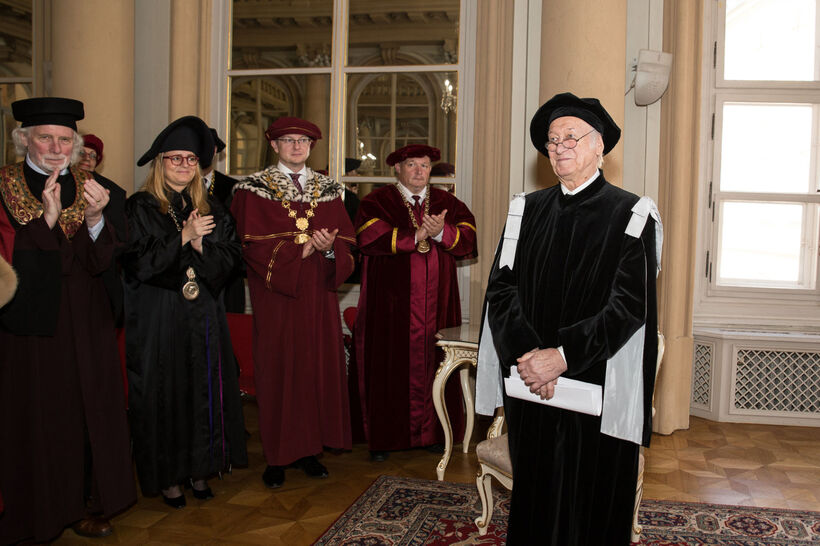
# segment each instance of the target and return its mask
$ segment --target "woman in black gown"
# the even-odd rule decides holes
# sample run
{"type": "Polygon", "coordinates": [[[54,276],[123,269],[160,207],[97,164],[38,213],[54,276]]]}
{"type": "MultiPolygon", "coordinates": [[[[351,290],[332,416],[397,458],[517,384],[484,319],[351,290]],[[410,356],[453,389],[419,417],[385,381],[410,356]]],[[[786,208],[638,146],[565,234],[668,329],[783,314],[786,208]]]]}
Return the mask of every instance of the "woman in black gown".
{"type": "Polygon", "coordinates": [[[241,258],[233,219],[216,200],[208,200],[198,166],[210,164],[215,146],[206,123],[191,115],[173,122],[158,135],[149,151],[137,162],[140,166],[152,160],[151,171],[143,188],[128,199],[126,206],[129,229],[129,246],[124,255],[126,318],[126,348],[129,388],[129,410],[138,478],[144,496],[162,493],[165,503],[179,509],[187,504],[180,485],[190,484],[195,498],[206,499],[214,496],[205,479],[234,465],[247,465],[244,427],[236,368],[220,292],[241,258]]]}

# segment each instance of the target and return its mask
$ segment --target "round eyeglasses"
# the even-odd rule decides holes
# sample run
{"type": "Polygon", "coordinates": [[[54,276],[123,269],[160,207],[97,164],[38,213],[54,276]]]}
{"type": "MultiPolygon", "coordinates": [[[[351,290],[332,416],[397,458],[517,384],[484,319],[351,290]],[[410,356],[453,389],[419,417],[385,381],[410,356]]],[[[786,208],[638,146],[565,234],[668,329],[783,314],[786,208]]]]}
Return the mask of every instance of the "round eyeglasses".
{"type": "Polygon", "coordinates": [[[98,157],[97,153],[93,151],[91,152],[80,151],[79,155],[83,158],[85,158],[93,160],[97,160],[99,158],[98,157]]]}
{"type": "Polygon", "coordinates": [[[592,133],[595,130],[592,130],[578,138],[572,137],[568,137],[562,140],[548,140],[545,146],[549,152],[556,152],[558,144],[562,144],[565,149],[572,149],[576,147],[579,140],[592,133]]]}
{"type": "Polygon", "coordinates": [[[188,156],[176,155],[171,156],[163,156],[163,159],[168,159],[173,166],[180,166],[184,160],[189,166],[196,166],[199,162],[199,158],[194,155],[188,156]]]}

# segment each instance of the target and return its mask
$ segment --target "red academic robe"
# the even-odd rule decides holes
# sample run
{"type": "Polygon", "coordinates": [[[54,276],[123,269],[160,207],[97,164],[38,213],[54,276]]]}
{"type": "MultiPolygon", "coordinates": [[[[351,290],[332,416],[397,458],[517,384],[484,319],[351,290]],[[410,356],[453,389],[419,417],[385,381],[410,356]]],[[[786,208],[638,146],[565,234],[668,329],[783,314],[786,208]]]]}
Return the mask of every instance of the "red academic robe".
{"type": "Polygon", "coordinates": [[[292,199],[288,206],[302,218],[310,207],[309,200],[315,188],[322,193],[309,220],[310,230],[339,228],[334,245],[335,259],[328,259],[319,251],[302,260],[303,244],[295,244],[295,222],[274,192],[266,188],[264,176],[277,170],[270,168],[239,183],[232,206],[246,266],[254,319],[253,355],[260,430],[266,462],[270,465],[284,466],[302,457],[320,453],[324,446],[348,449],[352,447],[346,372],[340,314],[336,290],[353,271],[353,260],[350,247],[355,241],[352,226],[339,196],[343,188],[330,179],[309,171],[304,196],[298,196],[290,182],[277,175],[276,180],[292,199]]]}
{"type": "MultiPolygon", "coordinates": [[[[445,225],[441,243],[428,239],[432,249],[426,254],[416,251],[415,232],[408,209],[398,188],[392,184],[373,191],[362,200],[356,221],[358,242],[364,259],[362,287],[355,331],[360,390],[369,448],[376,451],[397,450],[443,442],[443,432],[436,416],[431,393],[435,373],[441,361],[435,346],[435,334],[440,329],[460,325],[461,318],[455,261],[477,256],[475,218],[465,204],[446,191],[429,187],[430,214],[439,214],[446,208],[445,225]]],[[[462,433],[464,422],[460,390],[454,381],[446,390],[446,402],[456,439],[462,433]]]]}

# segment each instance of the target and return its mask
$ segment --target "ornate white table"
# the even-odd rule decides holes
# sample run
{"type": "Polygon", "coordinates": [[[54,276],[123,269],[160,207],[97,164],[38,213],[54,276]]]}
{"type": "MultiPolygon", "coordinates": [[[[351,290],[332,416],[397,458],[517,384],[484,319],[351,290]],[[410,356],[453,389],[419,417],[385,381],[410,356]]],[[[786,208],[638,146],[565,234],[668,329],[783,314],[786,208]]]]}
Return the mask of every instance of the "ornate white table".
{"type": "Polygon", "coordinates": [[[460,368],[460,380],[466,411],[466,424],[462,451],[467,454],[473,429],[475,416],[474,395],[474,379],[470,374],[470,368],[476,366],[477,360],[479,333],[479,324],[464,324],[460,326],[444,329],[436,333],[439,340],[436,344],[444,350],[444,359],[437,370],[432,389],[433,402],[444,432],[445,440],[445,447],[443,456],[437,466],[436,472],[438,480],[443,480],[445,471],[450,459],[453,447],[453,433],[451,424],[444,399],[445,386],[450,376],[455,370],[460,368]]]}

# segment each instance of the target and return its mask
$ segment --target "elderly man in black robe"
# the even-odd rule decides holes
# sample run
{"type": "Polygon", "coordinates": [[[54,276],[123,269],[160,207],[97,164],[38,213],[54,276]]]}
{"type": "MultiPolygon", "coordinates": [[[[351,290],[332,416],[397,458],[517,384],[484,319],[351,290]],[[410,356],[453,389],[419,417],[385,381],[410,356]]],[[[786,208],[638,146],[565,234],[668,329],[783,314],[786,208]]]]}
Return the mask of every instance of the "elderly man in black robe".
{"type": "Polygon", "coordinates": [[[20,279],[16,295],[0,312],[0,484],[6,511],[0,519],[0,544],[29,539],[39,542],[55,538],[69,524],[82,536],[105,536],[113,531],[107,518],[134,503],[136,496],[130,452],[123,384],[114,334],[112,304],[102,275],[112,268],[116,250],[124,240],[124,193],[112,191],[75,165],[83,141],[76,131],[76,121],[84,117],[83,103],[69,98],[33,98],[12,103],[13,115],[23,125],[11,135],[25,161],[0,168],[0,214],[6,214],[13,229],[4,240],[4,246],[12,249],[12,262],[20,279]]]}
{"type": "Polygon", "coordinates": [[[538,151],[548,157],[560,184],[514,200],[488,285],[479,364],[477,403],[479,413],[490,413],[503,402],[507,420],[514,481],[507,544],[597,545],[629,544],[640,444],[648,445],[657,348],[656,288],[659,218],[654,203],[609,184],[600,169],[604,157],[618,142],[621,131],[597,99],[582,99],[565,92],[552,98],[537,111],[531,123],[531,139],[538,151]],[[552,400],[560,377],[602,386],[602,414],[594,415],[538,403],[552,400]],[[518,399],[500,390],[501,376],[508,377],[513,365],[533,396],[533,400],[518,399]]]}

